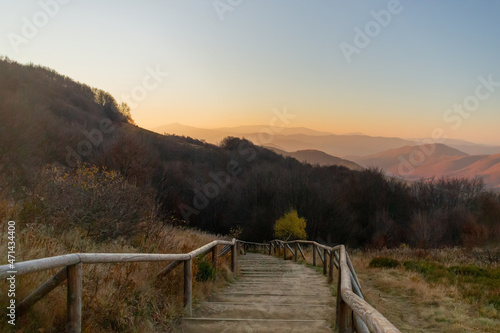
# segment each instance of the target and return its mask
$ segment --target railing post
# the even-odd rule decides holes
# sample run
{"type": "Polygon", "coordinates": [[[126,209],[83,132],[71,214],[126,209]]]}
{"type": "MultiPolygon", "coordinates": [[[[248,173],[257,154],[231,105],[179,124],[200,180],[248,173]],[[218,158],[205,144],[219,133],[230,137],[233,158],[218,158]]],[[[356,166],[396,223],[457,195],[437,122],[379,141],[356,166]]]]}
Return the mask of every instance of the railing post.
{"type": "Polygon", "coordinates": [[[342,300],[342,297],[340,297],[339,318],[339,333],[353,333],[353,312],[349,305],[342,300]]]}
{"type": "Polygon", "coordinates": [[[316,266],[316,246],[317,245],[313,244],[313,266],[316,266]]]}
{"type": "Polygon", "coordinates": [[[286,257],[287,247],[285,243],[283,243],[283,251],[284,249],[283,259],[286,260],[286,257]]]}
{"type": "Polygon", "coordinates": [[[234,243],[235,244],[231,245],[231,271],[234,273],[236,270],[236,262],[237,248],[237,244],[236,240],[233,239],[234,243]]]}
{"type": "Polygon", "coordinates": [[[273,254],[272,253],[273,244],[274,243],[270,242],[269,247],[269,255],[273,254]]]}
{"type": "Polygon", "coordinates": [[[294,248],[295,250],[294,257],[294,261],[297,262],[298,258],[298,244],[297,242],[293,243],[295,244],[294,248]]]}
{"type": "Polygon", "coordinates": [[[327,273],[327,258],[328,254],[326,249],[323,249],[323,274],[326,275],[327,273]]]}
{"type": "MultiPolygon", "coordinates": [[[[339,274],[339,278],[337,294],[337,320],[339,331],[339,333],[353,333],[353,329],[354,325],[353,320],[353,312],[349,305],[343,300],[342,295],[342,276],[343,268],[340,262],[342,259],[339,253],[339,269],[338,267],[339,274]]],[[[332,250],[332,258],[334,254],[332,250]]]]}
{"type": "Polygon", "coordinates": [[[187,316],[192,316],[192,280],[193,276],[192,271],[192,265],[193,261],[191,257],[189,260],[185,260],[184,263],[184,306],[187,311],[187,316]]]}
{"type": "MultiPolygon", "coordinates": [[[[218,256],[217,245],[215,245],[212,250],[212,264],[215,271],[216,273],[217,271],[217,258],[218,256]]],[[[217,273],[215,276],[216,279],[217,275],[217,273]]]]}
{"type": "Polygon", "coordinates": [[[66,332],[71,333],[81,333],[81,326],[82,290],[82,263],[78,263],[67,267],[67,315],[66,332]]]}
{"type": "Polygon", "coordinates": [[[333,281],[333,277],[334,259],[334,251],[332,248],[329,260],[329,268],[328,283],[332,283],[333,281]]]}
{"type": "Polygon", "coordinates": [[[342,299],[341,292],[341,268],[339,264],[338,274],[337,293],[336,312],[336,328],[339,328],[340,320],[340,315],[341,297],[342,299]]]}

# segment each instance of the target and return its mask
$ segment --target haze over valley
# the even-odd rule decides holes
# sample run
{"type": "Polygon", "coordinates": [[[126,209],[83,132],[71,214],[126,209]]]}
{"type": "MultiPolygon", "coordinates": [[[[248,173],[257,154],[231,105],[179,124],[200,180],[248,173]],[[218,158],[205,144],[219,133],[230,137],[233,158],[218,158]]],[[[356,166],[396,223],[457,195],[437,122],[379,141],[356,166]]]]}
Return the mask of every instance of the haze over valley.
{"type": "Polygon", "coordinates": [[[291,156],[302,162],[321,165],[342,165],[354,170],[373,167],[382,169],[388,176],[401,177],[410,181],[421,179],[448,177],[462,177],[471,178],[480,177],[489,188],[500,190],[500,146],[474,143],[462,140],[442,139],[440,144],[429,138],[415,140],[390,137],[373,137],[360,133],[339,135],[302,128],[275,127],[262,125],[209,129],[192,127],[180,124],[171,124],[152,128],[154,132],[188,136],[216,144],[226,137],[231,136],[246,138],[254,143],[268,148],[284,156],[291,156]]]}

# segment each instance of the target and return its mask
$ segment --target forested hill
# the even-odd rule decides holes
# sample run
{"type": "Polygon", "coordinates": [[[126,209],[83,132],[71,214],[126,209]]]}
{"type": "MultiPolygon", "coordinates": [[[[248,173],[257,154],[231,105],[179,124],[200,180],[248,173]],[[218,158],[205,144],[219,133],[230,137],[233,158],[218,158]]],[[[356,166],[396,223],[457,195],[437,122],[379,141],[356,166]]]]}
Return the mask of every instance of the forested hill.
{"type": "MultiPolygon", "coordinates": [[[[49,69],[31,65],[21,65],[3,58],[0,62],[0,182],[2,189],[8,189],[15,200],[33,201],[30,207],[42,207],[44,198],[35,195],[37,186],[55,175],[43,171],[50,165],[67,175],[77,173],[82,164],[95,165],[101,170],[118,170],[130,185],[155,202],[154,212],[167,222],[175,222],[219,233],[227,233],[233,228],[242,227],[242,239],[261,241],[273,238],[273,222],[293,207],[307,220],[308,238],[331,243],[343,243],[352,246],[398,246],[401,242],[427,246],[451,245],[485,241],[499,236],[500,200],[497,195],[485,192],[479,181],[457,180],[418,182],[411,186],[400,180],[388,179],[377,170],[352,171],[343,167],[314,167],[283,156],[239,138],[226,138],[218,147],[192,138],[161,135],[134,126],[127,106],[118,104],[109,93],[76,82],[49,69]]],[[[39,221],[35,210],[23,217],[29,222],[39,221]]],[[[136,216],[129,216],[130,220],[144,221],[138,208],[136,216]]],[[[68,225],[79,223],[68,216],[68,225]]],[[[106,219],[98,222],[106,225],[106,219]]]]}

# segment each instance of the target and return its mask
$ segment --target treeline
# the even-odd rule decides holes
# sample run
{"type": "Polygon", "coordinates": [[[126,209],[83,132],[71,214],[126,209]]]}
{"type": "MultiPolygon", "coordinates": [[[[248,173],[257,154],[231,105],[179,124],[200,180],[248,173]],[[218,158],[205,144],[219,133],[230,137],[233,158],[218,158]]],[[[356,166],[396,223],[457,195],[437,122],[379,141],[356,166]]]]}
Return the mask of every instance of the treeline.
{"type": "Polygon", "coordinates": [[[88,236],[102,239],[133,235],[137,228],[147,228],[148,219],[160,218],[167,223],[175,223],[223,234],[242,226],[242,238],[256,242],[273,239],[273,222],[294,207],[307,221],[307,233],[309,238],[329,243],[343,243],[355,247],[392,247],[404,243],[421,247],[434,247],[458,245],[472,246],[498,240],[500,235],[500,196],[486,191],[480,180],[452,179],[431,180],[408,184],[401,180],[388,178],[378,170],[352,171],[343,167],[319,167],[301,163],[294,159],[283,157],[243,139],[226,137],[218,146],[194,139],[153,133],[134,126],[126,105],[119,105],[109,94],[75,82],[48,69],[30,65],[24,66],[5,59],[0,61],[0,172],[6,181],[2,190],[8,188],[13,198],[24,203],[22,218],[26,223],[58,223],[58,228],[77,225],[88,230],[88,236]],[[48,201],[59,201],[66,204],[49,205],[48,201]],[[87,189],[89,181],[94,187],[87,189]],[[112,181],[106,181],[111,173],[112,181]],[[97,232],[101,224],[103,232],[97,232]]]}

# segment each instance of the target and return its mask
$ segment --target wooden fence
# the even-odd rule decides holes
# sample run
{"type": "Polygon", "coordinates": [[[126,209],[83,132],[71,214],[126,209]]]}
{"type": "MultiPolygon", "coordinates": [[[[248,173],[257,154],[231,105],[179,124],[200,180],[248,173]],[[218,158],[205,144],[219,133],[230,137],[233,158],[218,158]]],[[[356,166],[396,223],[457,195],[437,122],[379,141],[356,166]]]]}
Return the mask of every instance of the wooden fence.
{"type": "Polygon", "coordinates": [[[312,247],[312,265],[317,267],[317,257],[322,262],[323,270],[323,274],[328,275],[328,282],[332,284],[334,273],[334,266],[338,273],[336,318],[336,322],[340,333],[350,333],[355,331],[359,333],[375,332],[378,333],[394,333],[400,331],[372,306],[364,300],[361,287],[353,266],[349,257],[345,249],[344,245],[330,247],[311,241],[292,241],[286,242],[279,240],[275,240],[268,243],[257,243],[238,241],[244,253],[250,248],[263,248],[268,255],[279,254],[283,250],[283,259],[287,259],[287,252],[291,253],[296,262],[300,253],[305,262],[307,262],[302,246],[308,246],[312,247]]]}
{"type": "Polygon", "coordinates": [[[0,266],[0,279],[4,279],[13,274],[17,276],[52,269],[61,268],[59,272],[50,278],[17,305],[16,310],[18,316],[22,316],[29,308],[62,283],[67,279],[67,311],[66,332],[81,332],[82,284],[83,264],[123,263],[142,262],[171,261],[171,263],[158,273],[159,278],[165,275],[184,262],[184,305],[189,316],[192,312],[192,304],[193,258],[212,253],[212,259],[215,265],[218,258],[231,251],[231,270],[235,272],[237,253],[237,242],[234,238],[232,241],[217,240],[205,245],[186,254],[153,254],[131,253],[77,253],[58,256],[21,262],[16,263],[14,269],[7,265],[0,266]],[[217,245],[225,245],[219,254],[217,245]]]}

